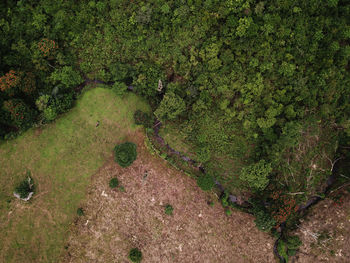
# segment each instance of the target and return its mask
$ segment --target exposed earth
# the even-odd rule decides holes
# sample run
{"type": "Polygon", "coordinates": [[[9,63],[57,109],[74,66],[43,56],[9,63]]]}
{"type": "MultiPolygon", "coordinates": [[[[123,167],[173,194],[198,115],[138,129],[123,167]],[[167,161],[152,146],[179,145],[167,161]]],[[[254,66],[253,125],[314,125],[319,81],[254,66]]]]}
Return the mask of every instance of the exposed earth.
{"type": "Polygon", "coordinates": [[[169,166],[165,161],[150,154],[144,145],[144,136],[140,131],[135,137],[127,139],[138,144],[138,158],[129,168],[121,168],[111,158],[91,179],[91,183],[85,201],[82,205],[85,215],[77,218],[72,227],[65,254],[61,257],[61,262],[130,262],[127,258],[129,250],[134,247],[138,247],[143,253],[143,262],[199,262],[203,263],[226,262],[274,262],[273,247],[274,239],[266,233],[261,232],[255,227],[254,218],[247,214],[235,210],[230,216],[226,215],[221,205],[216,201],[217,197],[204,192],[197,187],[195,180],[169,166]],[[119,189],[111,189],[108,184],[112,177],[117,177],[121,186],[125,187],[125,192],[119,189]],[[166,215],[164,210],[167,203],[174,207],[173,215],[166,215]],[[214,201],[214,207],[208,205],[208,201],[214,201]]]}
{"type": "Polygon", "coordinates": [[[337,195],[331,195],[333,199],[327,199],[318,203],[309,210],[307,215],[303,220],[296,233],[300,238],[303,243],[292,262],[304,263],[325,262],[339,262],[343,263],[350,262],[350,194],[347,190],[337,191],[337,195]],[[333,200],[336,199],[342,195],[342,199],[338,200],[333,200]]]}

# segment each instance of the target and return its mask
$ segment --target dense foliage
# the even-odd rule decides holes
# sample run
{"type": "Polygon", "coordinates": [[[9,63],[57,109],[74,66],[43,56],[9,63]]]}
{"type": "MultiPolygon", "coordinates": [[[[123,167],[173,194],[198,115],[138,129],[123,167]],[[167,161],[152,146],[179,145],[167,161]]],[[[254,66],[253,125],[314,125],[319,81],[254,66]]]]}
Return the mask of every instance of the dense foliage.
{"type": "MultiPolygon", "coordinates": [[[[269,201],[269,195],[277,190],[290,193],[298,192],[294,202],[299,203],[318,193],[331,173],[336,160],[350,144],[350,80],[349,69],[350,47],[350,2],[343,0],[284,0],[259,1],[253,0],[159,0],[143,1],[109,0],[93,1],[53,0],[23,1],[1,1],[0,6],[0,30],[3,36],[0,40],[0,137],[8,138],[9,134],[26,129],[38,121],[52,121],[61,113],[72,107],[76,88],[87,78],[103,81],[119,94],[125,93],[128,87],[149,101],[154,110],[154,115],[166,126],[174,125],[174,136],[181,135],[189,151],[194,152],[207,171],[228,189],[237,193],[248,187],[256,192],[268,192],[260,197],[269,201]]],[[[116,153],[116,160],[123,166],[130,165],[136,156],[131,147],[116,153]]],[[[135,115],[136,121],[148,127],[147,116],[135,115]]],[[[262,222],[271,220],[260,213],[262,222]]],[[[276,202],[275,215],[281,212],[276,202]]]]}
{"type": "Polygon", "coordinates": [[[127,143],[120,144],[118,145],[114,148],[115,160],[120,166],[125,168],[126,167],[130,166],[136,159],[137,155],[136,146],[135,144],[130,142],[125,142],[127,143]]]}

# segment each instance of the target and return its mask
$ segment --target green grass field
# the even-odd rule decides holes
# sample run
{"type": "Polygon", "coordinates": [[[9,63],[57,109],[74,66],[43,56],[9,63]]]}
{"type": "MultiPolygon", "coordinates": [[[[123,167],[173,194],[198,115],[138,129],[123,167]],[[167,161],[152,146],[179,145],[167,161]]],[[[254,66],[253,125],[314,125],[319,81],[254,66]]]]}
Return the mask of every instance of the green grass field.
{"type": "Polygon", "coordinates": [[[5,142],[0,145],[0,176],[2,184],[0,190],[0,262],[56,262],[64,247],[67,234],[76,214],[79,204],[84,197],[90,178],[112,155],[112,150],[115,144],[132,137],[137,128],[133,123],[133,112],[137,109],[148,111],[148,105],[133,93],[120,97],[114,95],[112,91],[100,88],[95,88],[84,93],[75,106],[70,112],[60,117],[57,121],[42,128],[31,129],[17,139],[5,142]],[[27,170],[31,171],[36,187],[36,192],[33,198],[27,204],[13,197],[13,190],[16,184],[23,179],[27,170]],[[96,127],[96,121],[100,121],[100,125],[96,127]]]}

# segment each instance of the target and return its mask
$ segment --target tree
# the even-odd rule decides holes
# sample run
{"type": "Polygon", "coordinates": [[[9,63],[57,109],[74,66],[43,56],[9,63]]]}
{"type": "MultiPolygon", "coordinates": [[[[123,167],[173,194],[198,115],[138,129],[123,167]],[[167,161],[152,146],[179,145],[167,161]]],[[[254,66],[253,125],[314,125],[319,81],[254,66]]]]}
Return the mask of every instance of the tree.
{"type": "Polygon", "coordinates": [[[136,159],[137,155],[136,146],[135,144],[130,142],[128,142],[121,144],[117,145],[114,149],[115,156],[115,160],[120,166],[124,168],[130,166],[136,159]]]}
{"type": "Polygon", "coordinates": [[[154,113],[157,118],[163,121],[166,120],[172,120],[179,116],[179,115],[185,111],[186,107],[185,103],[181,97],[172,92],[167,92],[164,96],[160,104],[154,113]]]}

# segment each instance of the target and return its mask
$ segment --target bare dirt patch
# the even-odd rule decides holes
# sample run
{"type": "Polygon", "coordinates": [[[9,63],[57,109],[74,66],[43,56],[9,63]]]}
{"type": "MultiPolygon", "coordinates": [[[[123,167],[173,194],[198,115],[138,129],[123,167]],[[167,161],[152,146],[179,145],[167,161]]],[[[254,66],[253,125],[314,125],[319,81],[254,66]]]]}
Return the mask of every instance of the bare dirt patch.
{"type": "Polygon", "coordinates": [[[128,139],[138,144],[138,158],[130,168],[120,168],[112,159],[92,177],[91,186],[87,195],[87,200],[82,206],[86,215],[78,218],[72,228],[71,234],[66,247],[66,254],[61,258],[61,262],[129,262],[127,258],[129,250],[134,247],[140,248],[143,254],[143,262],[209,262],[275,262],[272,249],[274,239],[267,234],[259,231],[255,226],[252,216],[235,210],[230,217],[226,216],[220,204],[216,202],[213,208],[208,205],[207,200],[214,200],[213,196],[200,190],[193,179],[173,169],[164,161],[149,154],[143,143],[143,136],[140,132],[137,136],[128,139]],[[109,188],[108,183],[112,177],[117,177],[121,185],[125,188],[125,192],[109,188]],[[165,214],[164,209],[166,204],[171,204],[175,210],[171,216],[165,214]],[[148,175],[145,179],[146,170],[148,175]]]}
{"type": "Polygon", "coordinates": [[[310,209],[309,213],[300,226],[296,233],[299,236],[303,243],[297,255],[293,260],[293,262],[303,263],[326,262],[350,262],[350,192],[344,191],[340,194],[343,198],[340,205],[333,200],[329,199],[322,201],[310,209]]]}

